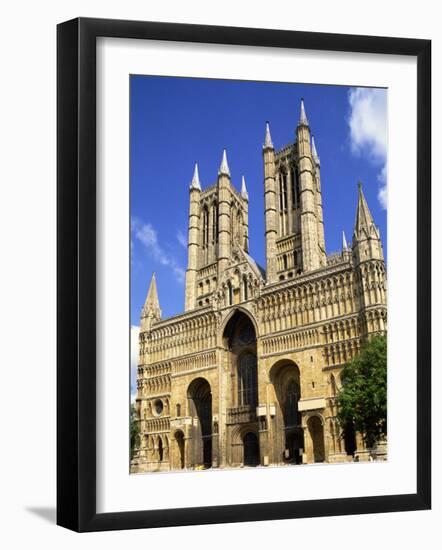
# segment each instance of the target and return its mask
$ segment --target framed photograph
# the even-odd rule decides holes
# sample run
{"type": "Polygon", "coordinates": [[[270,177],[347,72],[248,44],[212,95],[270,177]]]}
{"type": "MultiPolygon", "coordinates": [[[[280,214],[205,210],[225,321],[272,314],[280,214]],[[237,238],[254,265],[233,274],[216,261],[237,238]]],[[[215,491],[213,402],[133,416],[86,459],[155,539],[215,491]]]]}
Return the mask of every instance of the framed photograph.
{"type": "Polygon", "coordinates": [[[430,382],[431,42],[426,40],[81,18],[58,25],[58,420],[57,523],[78,532],[430,509],[430,382]]]}

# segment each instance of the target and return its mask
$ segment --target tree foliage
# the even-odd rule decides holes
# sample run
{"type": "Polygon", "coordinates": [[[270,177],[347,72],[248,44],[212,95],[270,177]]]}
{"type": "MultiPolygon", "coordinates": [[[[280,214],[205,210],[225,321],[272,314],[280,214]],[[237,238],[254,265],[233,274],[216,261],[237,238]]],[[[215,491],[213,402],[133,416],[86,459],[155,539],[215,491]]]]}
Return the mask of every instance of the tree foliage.
{"type": "Polygon", "coordinates": [[[132,460],[135,445],[139,434],[139,423],[137,420],[137,416],[135,404],[132,403],[130,407],[130,456],[132,460]]]}
{"type": "Polygon", "coordinates": [[[353,429],[361,433],[368,448],[372,447],[387,435],[387,342],[385,336],[376,336],[367,342],[360,354],[352,359],[344,368],[342,374],[342,388],[337,397],[338,411],[338,419],[345,434],[353,429]]]}

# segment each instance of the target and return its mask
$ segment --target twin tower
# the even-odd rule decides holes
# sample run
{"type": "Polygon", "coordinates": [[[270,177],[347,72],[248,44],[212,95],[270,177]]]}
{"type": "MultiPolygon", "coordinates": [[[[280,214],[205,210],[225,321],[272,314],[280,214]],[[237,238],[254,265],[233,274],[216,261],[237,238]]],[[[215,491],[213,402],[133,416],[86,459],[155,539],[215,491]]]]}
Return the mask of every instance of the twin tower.
{"type": "MultiPolygon", "coordinates": [[[[265,137],[262,151],[264,166],[265,222],[266,269],[261,271],[262,282],[269,285],[292,278],[324,267],[327,263],[325,246],[320,171],[320,161],[310,129],[302,99],[295,143],[276,151],[271,138],[269,123],[266,124],[265,137]]],[[[237,260],[246,258],[257,267],[248,255],[249,239],[248,216],[248,203],[249,199],[244,177],[240,192],[233,186],[225,149],[215,184],[203,190],[200,183],[197,164],[190,187],[190,203],[188,241],[188,266],[186,274],[185,309],[187,311],[209,304],[211,295],[216,292],[222,274],[237,260]]],[[[381,248],[379,234],[373,235],[381,248]]]]}

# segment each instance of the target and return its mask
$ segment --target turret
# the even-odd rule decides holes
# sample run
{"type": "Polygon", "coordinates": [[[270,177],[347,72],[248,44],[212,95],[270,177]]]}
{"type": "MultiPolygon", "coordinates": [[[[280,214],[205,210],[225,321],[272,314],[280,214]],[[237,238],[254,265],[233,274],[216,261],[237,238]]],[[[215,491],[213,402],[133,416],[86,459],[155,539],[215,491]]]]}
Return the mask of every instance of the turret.
{"type": "Polygon", "coordinates": [[[200,211],[200,206],[201,184],[199,178],[198,166],[195,162],[194,174],[190,185],[189,194],[190,204],[189,211],[188,234],[188,265],[186,273],[185,309],[187,311],[196,307],[196,280],[198,265],[199,241],[200,211]]]}
{"type": "Polygon", "coordinates": [[[263,147],[264,175],[265,214],[265,230],[266,252],[266,277],[267,283],[272,283],[276,282],[277,272],[276,245],[277,232],[276,193],[275,162],[275,152],[270,133],[269,122],[266,123],[265,139],[263,147]]]}
{"type": "Polygon", "coordinates": [[[246,186],[245,178],[246,177],[242,176],[241,192],[241,196],[244,201],[244,221],[243,225],[244,231],[244,237],[243,242],[241,245],[247,253],[249,250],[249,240],[248,217],[248,206],[249,198],[246,186]]]}
{"type": "Polygon", "coordinates": [[[315,194],[316,204],[317,224],[318,240],[320,263],[321,267],[326,265],[326,256],[324,232],[322,197],[320,173],[320,160],[315,143],[314,137],[312,134],[312,157],[315,167],[315,175],[316,187],[315,194]]]}
{"type": "Polygon", "coordinates": [[[358,201],[356,213],[355,224],[352,247],[355,266],[369,260],[383,260],[383,249],[379,230],[375,224],[363,193],[362,189],[362,185],[359,181],[358,186],[358,201]]]}
{"type": "Polygon", "coordinates": [[[141,317],[140,328],[140,332],[149,331],[154,323],[155,322],[161,320],[161,311],[158,297],[155,273],[153,273],[150,284],[145,303],[142,310],[141,317]]]}
{"type": "Polygon", "coordinates": [[[229,166],[228,166],[226,150],[224,148],[221,164],[218,173],[218,179],[217,183],[218,189],[218,261],[218,270],[221,274],[227,266],[231,255],[231,227],[230,194],[231,178],[229,166]]]}
{"type": "Polygon", "coordinates": [[[306,114],[303,99],[301,99],[301,109],[299,122],[297,128],[297,145],[298,161],[299,179],[301,202],[301,234],[303,271],[306,272],[317,269],[323,264],[322,257],[322,252],[319,247],[318,225],[317,186],[315,164],[312,157],[310,128],[306,114]]]}

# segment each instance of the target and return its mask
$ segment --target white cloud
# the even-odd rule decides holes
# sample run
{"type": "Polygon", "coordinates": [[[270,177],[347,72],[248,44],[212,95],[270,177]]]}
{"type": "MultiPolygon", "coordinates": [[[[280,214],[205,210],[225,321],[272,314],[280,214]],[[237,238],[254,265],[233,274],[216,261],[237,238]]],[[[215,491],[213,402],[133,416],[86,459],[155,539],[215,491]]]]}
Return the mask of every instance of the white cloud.
{"type": "Polygon", "coordinates": [[[178,241],[181,245],[182,246],[187,249],[187,239],[184,233],[180,230],[177,233],[177,239],[178,241]]]}
{"type": "Polygon", "coordinates": [[[385,209],[387,209],[387,201],[388,197],[387,184],[387,167],[384,163],[384,167],[378,175],[378,179],[380,184],[378,191],[378,199],[381,205],[385,209]]]}
{"type": "Polygon", "coordinates": [[[351,147],[353,154],[366,156],[374,164],[380,167],[378,178],[381,184],[377,195],[383,208],[386,208],[387,190],[387,101],[387,90],[368,88],[353,88],[349,93],[350,116],[348,120],[350,135],[351,147]]]}
{"type": "Polygon", "coordinates": [[[137,371],[139,355],[139,330],[140,330],[138,326],[132,325],[130,335],[131,357],[131,371],[130,375],[131,385],[131,402],[135,401],[136,393],[136,387],[137,371]]]}
{"type": "Polygon", "coordinates": [[[131,223],[131,228],[135,238],[143,244],[155,260],[161,265],[169,267],[173,272],[178,282],[184,282],[185,270],[179,266],[175,258],[166,252],[159,243],[157,232],[150,223],[144,224],[136,218],[132,218],[131,223]]]}

